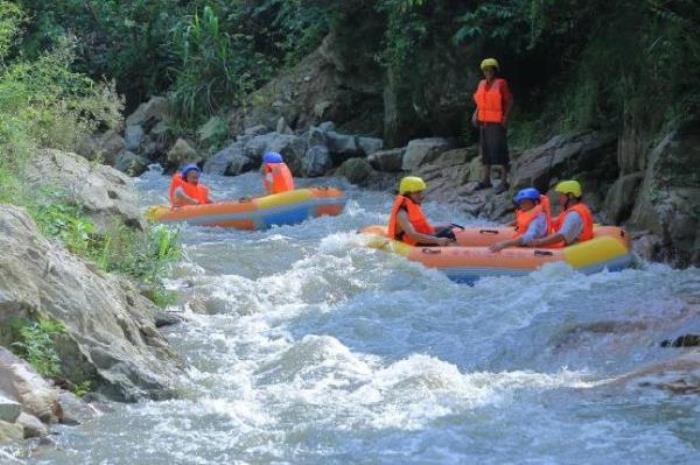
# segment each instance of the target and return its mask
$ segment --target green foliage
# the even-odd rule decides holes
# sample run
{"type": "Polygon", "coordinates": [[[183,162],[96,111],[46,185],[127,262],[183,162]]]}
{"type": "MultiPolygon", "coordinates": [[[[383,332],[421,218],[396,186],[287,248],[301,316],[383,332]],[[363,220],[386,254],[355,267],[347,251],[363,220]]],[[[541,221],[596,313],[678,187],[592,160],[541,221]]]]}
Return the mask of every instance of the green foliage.
{"type": "Polygon", "coordinates": [[[11,323],[15,341],[10,345],[14,352],[32,365],[43,377],[55,377],[61,374],[60,359],[54,343],[55,336],[65,333],[65,329],[61,323],[46,319],[40,319],[36,321],[16,320],[11,323]]]}
{"type": "Polygon", "coordinates": [[[30,212],[37,224],[45,235],[58,238],[65,244],[69,251],[77,255],[90,258],[95,256],[101,248],[101,239],[95,233],[94,224],[82,212],[81,208],[73,204],[61,203],[51,203],[31,208],[30,212]]]}
{"type": "Polygon", "coordinates": [[[58,195],[43,198],[41,205],[31,205],[29,211],[45,235],[57,238],[73,253],[93,262],[103,271],[114,272],[130,277],[143,286],[153,289],[152,296],[155,303],[164,306],[172,302],[173,297],[162,287],[162,280],[166,275],[169,265],[181,258],[181,250],[178,233],[172,231],[163,226],[150,226],[143,232],[121,225],[115,225],[103,231],[98,232],[95,226],[79,206],[62,201],[58,195]]]}
{"type": "Polygon", "coordinates": [[[75,395],[79,397],[83,397],[93,389],[93,384],[94,384],[92,380],[84,380],[84,381],[74,385],[71,390],[75,395]]]}

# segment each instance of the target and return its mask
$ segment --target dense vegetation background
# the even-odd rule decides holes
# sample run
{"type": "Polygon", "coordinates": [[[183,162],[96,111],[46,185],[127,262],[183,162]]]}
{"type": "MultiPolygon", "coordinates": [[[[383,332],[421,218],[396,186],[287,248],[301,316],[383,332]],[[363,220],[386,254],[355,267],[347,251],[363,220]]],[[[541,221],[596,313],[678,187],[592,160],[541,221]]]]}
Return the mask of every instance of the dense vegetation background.
{"type": "MultiPolygon", "coordinates": [[[[700,70],[700,6],[693,0],[523,0],[487,1],[425,0],[358,0],[339,2],[308,0],[180,0],[60,0],[52,2],[23,0],[4,3],[18,5],[24,12],[21,43],[12,48],[9,59],[36,60],[67,39],[73,38],[75,59],[69,70],[84,74],[96,80],[115,79],[118,92],[126,96],[127,107],[132,108],[149,95],[169,93],[185,122],[201,122],[205,117],[239,103],[243,97],[315,48],[329,31],[335,33],[337,45],[359,75],[395,96],[401,116],[396,138],[430,132],[458,132],[464,128],[457,115],[432,114],[430,89],[437,78],[468,86],[482,56],[498,56],[518,98],[517,136],[526,142],[536,134],[589,127],[622,127],[627,121],[651,133],[668,121],[696,110],[700,99],[696,83],[700,70]]],[[[472,93],[469,87],[459,98],[472,93]]]]}

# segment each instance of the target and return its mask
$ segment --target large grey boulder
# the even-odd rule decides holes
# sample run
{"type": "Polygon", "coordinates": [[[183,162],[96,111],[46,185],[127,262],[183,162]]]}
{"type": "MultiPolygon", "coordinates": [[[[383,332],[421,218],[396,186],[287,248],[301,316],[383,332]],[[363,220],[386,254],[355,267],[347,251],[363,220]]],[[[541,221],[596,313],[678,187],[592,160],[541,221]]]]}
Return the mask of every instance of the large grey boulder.
{"type": "Polygon", "coordinates": [[[167,154],[167,161],[174,166],[180,166],[189,163],[195,163],[200,162],[201,158],[197,151],[185,140],[179,137],[167,154]]]}
{"type": "Polygon", "coordinates": [[[130,151],[137,152],[144,138],[145,134],[144,129],[139,125],[132,125],[126,127],[124,134],[124,138],[126,149],[130,151]]]}
{"type": "MultiPolygon", "coordinates": [[[[0,444],[6,442],[18,441],[24,439],[24,430],[22,426],[16,423],[11,423],[3,421],[0,421],[0,444]]],[[[0,457],[4,457],[1,455],[2,451],[0,451],[0,457]]]]}
{"type": "Polygon", "coordinates": [[[127,146],[125,139],[121,136],[117,130],[111,129],[104,133],[91,136],[82,141],[77,150],[78,154],[92,161],[98,160],[109,165],[114,165],[117,155],[125,150],[127,146]]]}
{"type": "Polygon", "coordinates": [[[82,206],[99,228],[104,228],[112,224],[115,218],[132,227],[144,229],[145,223],[139,210],[136,191],[130,178],[122,173],[106,165],[94,164],[77,155],[56,150],[44,149],[37,154],[26,168],[25,177],[28,183],[35,188],[53,187],[65,194],[68,200],[82,206]]]}
{"type": "Polygon", "coordinates": [[[0,327],[8,324],[11,319],[52,319],[62,324],[64,331],[54,342],[59,355],[61,372],[76,383],[92,379],[98,392],[116,400],[133,401],[143,397],[162,398],[172,395],[173,383],[181,374],[180,362],[154,324],[155,306],[138,292],[131,284],[119,277],[104,274],[67,251],[61,246],[43,237],[25,210],[11,206],[0,206],[0,250],[4,251],[0,258],[0,327]]]}
{"type": "Polygon", "coordinates": [[[700,204],[700,159],[700,120],[694,120],[669,133],[649,154],[640,192],[629,221],[630,226],[636,229],[649,231],[658,237],[661,243],[661,247],[655,259],[667,260],[678,266],[700,265],[700,216],[697,209],[700,204]]]}
{"type": "Polygon", "coordinates": [[[333,161],[328,150],[328,148],[323,145],[314,145],[307,150],[302,163],[302,175],[306,177],[315,177],[322,176],[332,168],[333,168],[333,161]]]}
{"type": "Polygon", "coordinates": [[[614,177],[617,170],[616,161],[617,139],[615,135],[596,132],[588,132],[570,135],[557,135],[544,144],[524,151],[514,162],[512,171],[513,175],[511,184],[518,188],[533,186],[541,190],[547,190],[553,180],[592,171],[613,171],[614,177]]]}
{"type": "Polygon", "coordinates": [[[159,122],[168,122],[172,121],[172,112],[167,99],[160,97],[153,97],[148,101],[141,104],[126,120],[126,126],[142,126],[147,130],[151,128],[159,122]]]}
{"type": "MultiPolygon", "coordinates": [[[[4,348],[0,346],[0,391],[21,405],[23,410],[37,417],[46,422],[52,422],[58,419],[60,412],[57,402],[59,391],[46,381],[28,364],[4,348]]],[[[5,302],[0,299],[0,320],[7,318],[4,308],[5,302]]],[[[2,291],[2,284],[0,284],[0,293],[2,291]]],[[[0,270],[4,266],[0,264],[0,270]]],[[[0,283],[4,280],[0,278],[0,283]]]]}
{"type": "Polygon", "coordinates": [[[245,155],[259,165],[261,163],[263,154],[268,151],[272,151],[280,153],[283,157],[285,162],[293,173],[298,175],[302,170],[303,159],[307,149],[306,141],[302,138],[294,135],[273,132],[253,137],[245,146],[245,155]]]}
{"type": "Polygon", "coordinates": [[[643,173],[633,173],[621,177],[613,183],[606,196],[604,203],[604,212],[608,222],[614,224],[618,224],[629,217],[634,206],[638,189],[644,177],[643,173]]]}
{"type": "Polygon", "coordinates": [[[16,421],[18,425],[22,426],[24,439],[47,436],[49,432],[47,426],[42,423],[37,417],[24,412],[22,412],[19,416],[16,421]]]}
{"type": "Polygon", "coordinates": [[[75,425],[84,423],[103,414],[103,413],[92,405],[82,400],[72,393],[67,391],[63,391],[59,394],[58,401],[61,408],[61,414],[60,421],[62,424],[75,425]]]}
{"type": "Polygon", "coordinates": [[[234,142],[212,156],[204,164],[203,171],[208,174],[222,175],[229,174],[239,174],[243,166],[253,161],[245,155],[245,145],[241,142],[234,142]],[[228,169],[236,159],[236,166],[231,170],[228,169]]]}
{"type": "Polygon", "coordinates": [[[147,171],[149,162],[145,157],[138,155],[130,151],[125,151],[118,155],[115,163],[114,168],[130,176],[136,177],[147,171]]]}
{"type": "Polygon", "coordinates": [[[384,143],[382,139],[373,137],[364,137],[362,136],[357,138],[357,143],[360,149],[363,154],[368,156],[383,149],[384,143]]]}
{"type": "Polygon", "coordinates": [[[427,138],[423,139],[416,139],[409,142],[403,157],[402,165],[402,169],[406,171],[411,171],[416,169],[423,164],[428,163],[436,159],[443,153],[452,148],[451,142],[444,138],[427,138]]]}
{"type": "Polygon", "coordinates": [[[401,171],[404,153],[405,153],[405,148],[398,148],[389,150],[377,151],[368,156],[368,161],[372,166],[374,168],[382,172],[397,172],[401,171]]]}
{"type": "Polygon", "coordinates": [[[374,173],[374,171],[368,162],[361,158],[352,158],[345,161],[337,170],[335,174],[346,178],[351,183],[360,186],[367,186],[372,180],[374,173]]]}
{"type": "Polygon", "coordinates": [[[358,157],[364,155],[358,143],[358,137],[353,135],[347,135],[338,133],[334,131],[329,131],[325,133],[328,148],[331,153],[341,159],[346,159],[352,157],[358,157]]]}
{"type": "Polygon", "coordinates": [[[2,390],[0,390],[0,421],[4,421],[10,423],[15,422],[21,412],[21,406],[19,403],[12,399],[7,398],[3,396],[2,390]]]}

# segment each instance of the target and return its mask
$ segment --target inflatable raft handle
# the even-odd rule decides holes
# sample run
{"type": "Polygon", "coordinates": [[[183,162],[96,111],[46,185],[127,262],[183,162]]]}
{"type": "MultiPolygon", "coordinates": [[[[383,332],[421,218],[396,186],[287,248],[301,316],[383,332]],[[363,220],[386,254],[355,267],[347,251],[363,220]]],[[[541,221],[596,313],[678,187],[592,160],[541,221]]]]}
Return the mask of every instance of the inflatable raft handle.
{"type": "Polygon", "coordinates": [[[244,197],[240,197],[238,200],[239,203],[249,203],[253,201],[252,197],[248,196],[242,196],[244,197]]]}
{"type": "Polygon", "coordinates": [[[553,252],[549,251],[539,250],[535,250],[534,253],[535,256],[552,256],[553,254],[553,252]]]}
{"type": "Polygon", "coordinates": [[[436,255],[441,253],[441,250],[438,248],[425,247],[422,249],[422,253],[430,255],[436,255]]]}
{"type": "Polygon", "coordinates": [[[499,231],[498,230],[482,229],[480,231],[479,229],[479,234],[485,234],[498,235],[499,233],[499,231]]]}

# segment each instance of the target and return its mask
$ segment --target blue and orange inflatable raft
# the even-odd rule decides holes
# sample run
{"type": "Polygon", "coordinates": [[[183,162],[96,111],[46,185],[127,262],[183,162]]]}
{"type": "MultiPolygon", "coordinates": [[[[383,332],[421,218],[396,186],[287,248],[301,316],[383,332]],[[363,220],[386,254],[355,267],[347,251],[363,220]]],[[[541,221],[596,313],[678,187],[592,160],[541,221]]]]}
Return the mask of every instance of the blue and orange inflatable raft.
{"type": "Polygon", "coordinates": [[[145,217],[152,221],[163,223],[185,222],[191,225],[224,227],[246,230],[261,230],[277,225],[287,225],[298,224],[309,218],[327,215],[335,216],[341,213],[347,201],[342,191],[332,188],[310,188],[285,192],[247,200],[227,201],[203,205],[187,206],[172,208],[168,206],[154,206],[149,208],[145,217]]]}

